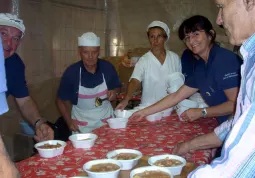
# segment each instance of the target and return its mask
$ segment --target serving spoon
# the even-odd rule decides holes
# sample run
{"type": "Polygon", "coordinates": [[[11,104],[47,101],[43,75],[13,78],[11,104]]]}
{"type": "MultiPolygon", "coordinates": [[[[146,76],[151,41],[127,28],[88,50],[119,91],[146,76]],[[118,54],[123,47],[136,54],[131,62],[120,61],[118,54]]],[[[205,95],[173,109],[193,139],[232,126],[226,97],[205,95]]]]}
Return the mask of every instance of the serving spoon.
{"type": "Polygon", "coordinates": [[[103,101],[108,100],[108,98],[100,99],[102,98],[96,97],[95,100],[95,106],[98,107],[102,105],[103,101]]]}

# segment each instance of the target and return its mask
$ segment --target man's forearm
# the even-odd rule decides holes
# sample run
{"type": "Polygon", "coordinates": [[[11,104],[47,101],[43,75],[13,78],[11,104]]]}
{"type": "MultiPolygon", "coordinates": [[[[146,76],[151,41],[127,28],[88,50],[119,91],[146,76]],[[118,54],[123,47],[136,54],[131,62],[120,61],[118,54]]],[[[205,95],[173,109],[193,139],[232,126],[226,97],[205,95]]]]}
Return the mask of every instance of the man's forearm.
{"type": "Polygon", "coordinates": [[[17,103],[22,113],[22,114],[28,122],[34,126],[36,122],[38,119],[42,119],[42,118],[39,113],[38,109],[35,103],[31,97],[29,96],[22,98],[16,98],[17,103]]]}
{"type": "Polygon", "coordinates": [[[219,105],[207,108],[207,113],[206,117],[214,117],[227,115],[232,114],[234,113],[235,105],[236,104],[232,101],[228,101],[226,102],[225,102],[219,105]]]}
{"type": "Polygon", "coordinates": [[[66,122],[70,122],[72,120],[70,110],[69,112],[68,106],[68,102],[66,101],[60,100],[62,99],[57,98],[56,103],[61,114],[64,118],[66,122]]]}
{"type": "Polygon", "coordinates": [[[196,137],[193,139],[189,141],[189,149],[194,151],[197,150],[205,149],[214,148],[220,147],[222,144],[222,142],[217,136],[214,132],[212,132],[210,133],[196,137]]]}
{"type": "Polygon", "coordinates": [[[131,81],[129,82],[127,91],[125,99],[128,100],[130,100],[131,99],[134,92],[140,88],[141,82],[136,79],[131,79],[131,81]]]}

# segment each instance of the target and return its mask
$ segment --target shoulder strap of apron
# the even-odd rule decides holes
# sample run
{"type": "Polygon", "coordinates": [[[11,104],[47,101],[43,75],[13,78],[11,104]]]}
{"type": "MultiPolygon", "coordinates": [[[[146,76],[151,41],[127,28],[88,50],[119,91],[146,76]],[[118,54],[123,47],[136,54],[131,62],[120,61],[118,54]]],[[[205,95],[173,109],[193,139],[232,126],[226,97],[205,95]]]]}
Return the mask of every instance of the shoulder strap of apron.
{"type": "Polygon", "coordinates": [[[81,86],[81,68],[80,66],[80,70],[79,81],[79,86],[81,86]]]}

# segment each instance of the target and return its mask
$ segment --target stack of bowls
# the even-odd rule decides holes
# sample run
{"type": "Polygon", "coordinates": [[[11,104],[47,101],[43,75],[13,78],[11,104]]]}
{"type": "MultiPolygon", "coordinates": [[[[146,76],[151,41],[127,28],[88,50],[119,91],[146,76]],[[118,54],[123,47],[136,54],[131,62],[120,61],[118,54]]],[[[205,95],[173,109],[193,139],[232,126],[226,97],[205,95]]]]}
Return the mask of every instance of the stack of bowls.
{"type": "Polygon", "coordinates": [[[127,127],[128,119],[129,118],[111,118],[107,120],[108,123],[110,128],[115,129],[122,129],[127,127]]]}
{"type": "Polygon", "coordinates": [[[182,118],[180,117],[183,112],[191,108],[198,108],[199,104],[198,106],[198,102],[187,99],[184,99],[184,100],[178,103],[176,107],[177,108],[176,111],[177,115],[178,115],[180,120],[182,120],[182,118]]]}
{"type": "Polygon", "coordinates": [[[205,103],[205,102],[200,93],[196,92],[198,93],[196,93],[191,96],[190,97],[189,99],[193,101],[199,102],[198,103],[199,106],[197,107],[201,108],[205,108],[209,106],[205,103]]]}

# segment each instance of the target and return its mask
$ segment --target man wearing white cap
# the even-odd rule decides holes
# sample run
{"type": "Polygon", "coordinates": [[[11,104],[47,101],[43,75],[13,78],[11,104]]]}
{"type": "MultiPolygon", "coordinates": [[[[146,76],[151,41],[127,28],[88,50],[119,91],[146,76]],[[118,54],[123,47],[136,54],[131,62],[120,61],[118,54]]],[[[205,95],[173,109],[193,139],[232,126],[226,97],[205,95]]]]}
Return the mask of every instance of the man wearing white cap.
{"type": "Polygon", "coordinates": [[[25,118],[29,123],[35,127],[36,134],[35,139],[38,141],[53,139],[54,133],[52,129],[46,124],[44,119],[40,116],[36,105],[32,99],[29,95],[28,89],[26,84],[25,73],[25,67],[23,62],[16,52],[17,49],[25,33],[25,27],[22,20],[17,18],[17,16],[5,13],[0,13],[0,34],[2,38],[2,42],[5,61],[5,65],[7,86],[7,90],[6,95],[13,95],[15,99],[20,110],[25,118]]]}
{"type": "Polygon", "coordinates": [[[85,133],[90,131],[103,125],[105,121],[113,116],[113,109],[110,102],[116,99],[116,94],[115,89],[120,88],[121,86],[116,70],[112,64],[104,60],[98,58],[100,50],[100,38],[90,31],[78,38],[78,49],[81,59],[81,60],[68,67],[64,73],[61,80],[58,92],[57,104],[61,113],[68,125],[70,130],[74,132],[80,132],[85,133]],[[95,101],[98,98],[105,99],[102,104],[97,105],[95,101]],[[68,105],[70,101],[72,104],[72,111],[68,111],[68,105]]]}
{"type": "Polygon", "coordinates": [[[147,34],[149,42],[151,46],[151,50],[141,57],[136,65],[132,75],[130,79],[126,96],[122,102],[115,109],[124,109],[127,105],[134,92],[142,85],[143,88],[141,102],[144,105],[149,105],[154,103],[167,96],[166,77],[170,74],[176,72],[181,72],[181,63],[178,55],[173,52],[166,49],[166,44],[170,37],[170,30],[166,24],[160,21],[153,21],[147,28],[147,34]]]}

